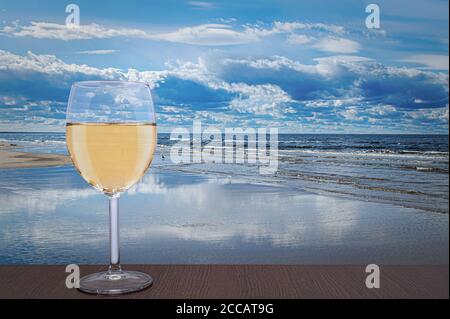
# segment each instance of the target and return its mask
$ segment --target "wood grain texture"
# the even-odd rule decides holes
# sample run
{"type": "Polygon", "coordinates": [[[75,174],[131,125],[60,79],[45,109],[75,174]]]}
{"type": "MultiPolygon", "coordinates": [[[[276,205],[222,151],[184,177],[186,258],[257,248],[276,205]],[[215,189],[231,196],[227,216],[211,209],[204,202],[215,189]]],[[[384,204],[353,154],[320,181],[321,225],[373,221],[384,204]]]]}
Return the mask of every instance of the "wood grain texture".
{"type": "MultiPolygon", "coordinates": [[[[283,299],[314,298],[449,298],[449,266],[381,266],[381,289],[368,289],[365,285],[365,266],[361,265],[165,265],[127,265],[124,269],[143,271],[151,275],[154,280],[153,286],[141,292],[125,295],[110,297],[88,295],[65,287],[65,266],[29,265],[0,266],[0,298],[140,298],[225,299],[264,299],[268,298],[283,299]]],[[[104,269],[104,265],[81,266],[81,276],[104,269]]]]}

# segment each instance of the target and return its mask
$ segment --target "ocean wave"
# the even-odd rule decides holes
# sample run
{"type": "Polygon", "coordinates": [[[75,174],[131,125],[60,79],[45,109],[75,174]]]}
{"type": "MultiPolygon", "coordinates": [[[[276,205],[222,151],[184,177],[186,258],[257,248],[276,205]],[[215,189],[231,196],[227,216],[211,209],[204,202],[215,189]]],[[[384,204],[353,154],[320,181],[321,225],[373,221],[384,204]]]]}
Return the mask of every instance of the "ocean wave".
{"type": "Polygon", "coordinates": [[[390,157],[411,158],[415,158],[419,157],[424,158],[449,158],[449,153],[447,152],[413,151],[415,152],[398,152],[390,150],[385,149],[376,151],[372,150],[368,150],[364,151],[361,150],[357,151],[351,151],[347,150],[343,151],[334,151],[310,149],[298,149],[294,150],[279,150],[288,153],[292,153],[313,155],[320,156],[348,156],[352,157],[356,156],[379,157],[390,157]]]}
{"type": "Polygon", "coordinates": [[[415,170],[422,172],[430,172],[441,173],[448,174],[449,172],[449,170],[447,169],[436,167],[427,167],[417,166],[416,165],[415,170]]]}

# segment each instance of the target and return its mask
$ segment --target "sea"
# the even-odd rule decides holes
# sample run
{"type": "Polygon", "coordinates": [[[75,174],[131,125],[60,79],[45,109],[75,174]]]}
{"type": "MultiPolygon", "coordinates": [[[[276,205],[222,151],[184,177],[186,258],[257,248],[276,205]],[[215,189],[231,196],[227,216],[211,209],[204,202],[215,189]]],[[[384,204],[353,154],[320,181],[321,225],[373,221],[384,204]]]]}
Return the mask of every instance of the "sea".
{"type": "MultiPolygon", "coordinates": [[[[449,135],[439,135],[323,134],[279,134],[277,145],[278,151],[275,158],[270,152],[266,153],[277,161],[277,170],[269,174],[261,174],[260,169],[261,163],[250,163],[246,160],[242,163],[224,163],[220,161],[215,163],[191,162],[178,163],[171,160],[171,152],[180,141],[172,139],[169,133],[159,133],[157,151],[153,165],[159,169],[227,178],[231,180],[241,180],[257,184],[270,184],[287,186],[293,189],[303,190],[319,194],[346,197],[365,201],[387,203],[437,213],[449,213],[449,135]]],[[[65,133],[0,132],[0,141],[7,142],[17,146],[17,150],[66,154],[65,133]]],[[[244,138],[244,146],[254,145],[244,138]]],[[[227,146],[227,140],[222,135],[222,144],[227,146]]],[[[204,140],[202,144],[206,146],[209,141],[204,140]]],[[[251,153],[251,149],[246,150],[251,153]]]]}

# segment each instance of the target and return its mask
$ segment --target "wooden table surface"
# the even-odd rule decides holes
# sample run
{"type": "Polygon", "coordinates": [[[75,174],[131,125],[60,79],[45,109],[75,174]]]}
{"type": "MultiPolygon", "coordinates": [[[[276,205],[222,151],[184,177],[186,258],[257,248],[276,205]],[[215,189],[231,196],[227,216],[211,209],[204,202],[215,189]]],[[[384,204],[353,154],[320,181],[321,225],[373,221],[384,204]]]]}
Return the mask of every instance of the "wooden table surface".
{"type": "MultiPolygon", "coordinates": [[[[182,298],[193,299],[214,298],[234,299],[249,298],[253,299],[278,298],[296,299],[301,298],[449,298],[449,266],[380,266],[380,279],[381,287],[377,289],[368,289],[365,285],[365,266],[323,265],[127,265],[124,269],[143,271],[151,275],[154,280],[153,286],[141,292],[125,295],[111,297],[95,296],[82,293],[74,289],[68,289],[65,285],[65,266],[29,265],[0,265],[0,298],[182,298]]],[[[105,270],[103,265],[80,266],[82,276],[93,272],[105,270]]]]}

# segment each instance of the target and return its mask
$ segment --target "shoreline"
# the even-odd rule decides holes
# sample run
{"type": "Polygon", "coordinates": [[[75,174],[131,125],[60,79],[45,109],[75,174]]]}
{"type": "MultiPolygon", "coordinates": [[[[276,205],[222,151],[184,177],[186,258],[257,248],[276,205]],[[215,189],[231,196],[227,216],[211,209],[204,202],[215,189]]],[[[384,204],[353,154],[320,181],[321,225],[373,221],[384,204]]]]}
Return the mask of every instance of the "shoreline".
{"type": "MultiPolygon", "coordinates": [[[[436,195],[433,202],[429,201],[426,196],[431,192],[427,189],[421,188],[415,189],[416,184],[405,183],[405,178],[398,174],[399,180],[405,184],[401,187],[392,186],[386,179],[376,178],[381,182],[388,183],[387,188],[383,188],[379,183],[373,185],[373,177],[377,177],[373,170],[362,171],[358,174],[368,174],[366,180],[359,185],[357,180],[354,186],[345,183],[341,184],[330,176],[328,182],[321,184],[316,182],[321,179],[321,174],[312,175],[312,177],[304,173],[306,166],[310,164],[315,166],[314,161],[305,162],[305,157],[299,160],[297,167],[303,174],[288,175],[280,174],[281,178],[286,177],[284,181],[295,189],[302,189],[315,194],[377,203],[392,204],[400,207],[417,209],[433,213],[448,214],[448,192],[446,197],[441,195],[442,191],[438,188],[429,195],[436,195]]],[[[0,169],[17,169],[46,168],[62,166],[73,166],[70,156],[64,154],[46,153],[48,149],[38,148],[27,149],[27,147],[14,141],[0,141],[0,169]]],[[[255,175],[248,178],[245,173],[242,177],[230,168],[222,168],[217,171],[213,169],[209,171],[207,167],[202,169],[193,165],[187,168],[175,165],[169,165],[158,157],[164,153],[164,147],[159,155],[155,155],[152,167],[158,167],[163,170],[202,175],[206,174],[214,177],[233,176],[244,179],[251,183],[257,184],[261,182],[277,185],[281,180],[276,178],[269,181],[259,178],[255,175]]],[[[351,174],[343,174],[343,178],[351,178],[351,174]]],[[[425,170],[426,173],[434,174],[433,170],[425,170]]],[[[279,172],[283,173],[282,167],[279,172]]],[[[443,182],[448,184],[448,180],[443,182]]],[[[416,173],[407,173],[411,175],[416,173]]]]}
{"type": "Polygon", "coordinates": [[[44,153],[24,152],[16,151],[17,145],[13,143],[4,142],[0,142],[0,169],[6,169],[25,168],[48,167],[66,165],[70,164],[71,160],[69,156],[65,155],[44,153]]]}

